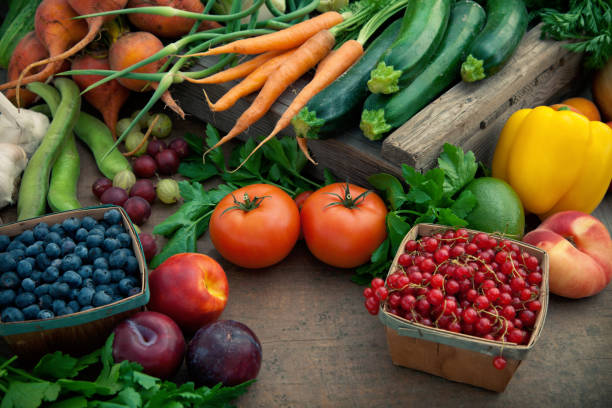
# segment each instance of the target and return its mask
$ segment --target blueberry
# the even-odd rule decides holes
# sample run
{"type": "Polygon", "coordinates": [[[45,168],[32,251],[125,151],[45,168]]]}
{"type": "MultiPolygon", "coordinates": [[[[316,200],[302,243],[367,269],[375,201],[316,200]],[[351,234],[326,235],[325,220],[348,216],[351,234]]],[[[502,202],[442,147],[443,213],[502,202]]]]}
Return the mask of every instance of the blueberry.
{"type": "Polygon", "coordinates": [[[66,219],[62,222],[62,226],[64,230],[68,233],[72,233],[76,231],[80,226],[81,224],[80,220],[74,217],[71,217],[66,219]]]}
{"type": "Polygon", "coordinates": [[[50,259],[57,258],[61,255],[61,249],[59,245],[54,242],[50,242],[45,248],[45,252],[46,254],[50,259]]]}
{"type": "Polygon", "coordinates": [[[42,252],[44,247],[41,240],[27,247],[25,251],[25,255],[29,257],[34,257],[41,253],[42,252]]]}
{"type": "Polygon", "coordinates": [[[71,288],[69,294],[68,298],[71,300],[75,300],[77,298],[80,288],[71,288]]]}
{"type": "Polygon", "coordinates": [[[20,294],[15,298],[15,304],[18,308],[22,309],[25,307],[35,303],[36,301],[36,297],[33,293],[29,292],[24,292],[20,294]]]}
{"type": "Polygon", "coordinates": [[[125,233],[121,233],[117,235],[117,239],[119,240],[121,247],[126,248],[131,247],[132,241],[132,240],[129,234],[125,233]]]}
{"type": "Polygon", "coordinates": [[[82,282],[82,278],[78,273],[73,270],[65,271],[62,277],[63,282],[67,283],[69,286],[73,288],[81,286],[82,282]]]}
{"type": "Polygon", "coordinates": [[[66,315],[74,313],[74,312],[70,307],[66,306],[66,307],[59,309],[57,313],[58,316],[66,315]]]}
{"type": "Polygon", "coordinates": [[[91,248],[95,248],[100,246],[102,244],[103,240],[103,235],[95,233],[89,235],[86,239],[87,247],[91,249],[91,248]]]}
{"type": "Polygon", "coordinates": [[[32,265],[33,269],[36,265],[36,260],[32,257],[27,257],[23,259],[24,261],[28,262],[32,265]]]}
{"type": "Polygon", "coordinates": [[[0,253],[0,272],[6,272],[15,270],[17,266],[17,263],[11,254],[7,252],[3,252],[5,253],[0,253]]]}
{"type": "Polygon", "coordinates": [[[68,254],[63,258],[62,265],[62,270],[64,271],[73,270],[77,270],[82,264],[82,260],[77,255],[73,254],[68,254]]]}
{"type": "Polygon", "coordinates": [[[93,306],[96,307],[102,306],[108,304],[112,302],[112,297],[110,296],[106,293],[102,291],[97,291],[94,295],[92,301],[93,306]]]}
{"type": "Polygon", "coordinates": [[[34,234],[32,230],[25,230],[19,235],[15,238],[17,239],[27,246],[33,244],[35,240],[34,234]]]}
{"type": "Polygon", "coordinates": [[[42,272],[38,270],[33,270],[32,274],[30,275],[30,279],[31,279],[37,283],[37,284],[41,281],[42,277],[42,272]]]}
{"type": "Polygon", "coordinates": [[[49,293],[53,298],[67,298],[70,292],[70,288],[68,284],[66,283],[60,282],[56,282],[52,284],[50,288],[49,293]]]}
{"type": "Polygon", "coordinates": [[[15,289],[19,287],[20,281],[20,280],[17,275],[13,272],[6,272],[0,276],[0,289],[15,289]]]}
{"type": "Polygon", "coordinates": [[[77,242],[81,242],[85,241],[89,233],[87,229],[80,227],[75,233],[75,239],[77,242]]]}
{"type": "Polygon", "coordinates": [[[34,236],[36,240],[41,240],[45,239],[45,238],[49,232],[49,228],[47,223],[42,222],[38,224],[33,228],[33,230],[34,236]]]}
{"type": "Polygon", "coordinates": [[[55,299],[52,303],[52,309],[55,314],[58,315],[58,311],[66,307],[66,304],[64,300],[59,299],[55,299]]]}
{"type": "Polygon", "coordinates": [[[62,258],[56,258],[51,261],[49,266],[52,266],[60,270],[62,265],[62,258]]]}
{"type": "Polygon", "coordinates": [[[30,276],[32,272],[33,268],[32,264],[26,260],[22,260],[17,264],[17,268],[16,269],[18,274],[22,279],[30,276]]]}
{"type": "Polygon", "coordinates": [[[74,311],[78,311],[79,310],[81,306],[80,305],[77,301],[73,300],[72,299],[69,303],[68,301],[67,307],[68,307],[74,311]]]}
{"type": "Polygon", "coordinates": [[[11,304],[12,304],[15,299],[16,295],[14,290],[10,289],[8,289],[0,291],[0,306],[5,306],[11,304]]]}
{"type": "Polygon", "coordinates": [[[65,234],[65,232],[61,224],[57,223],[50,227],[50,232],[54,232],[60,235],[60,236],[64,236],[65,234]]]}
{"type": "Polygon", "coordinates": [[[61,242],[61,236],[56,232],[50,232],[46,237],[44,240],[44,242],[49,243],[53,243],[60,244],[61,242]]]}
{"type": "Polygon", "coordinates": [[[83,282],[82,287],[95,288],[96,286],[96,284],[92,278],[87,278],[83,280],[83,282]]]}
{"type": "Polygon", "coordinates": [[[119,225],[113,225],[106,229],[105,233],[105,237],[110,238],[116,238],[116,236],[122,232],[123,232],[123,228],[119,225]]]}
{"type": "Polygon", "coordinates": [[[39,285],[33,291],[35,295],[40,297],[41,296],[49,293],[50,285],[46,283],[39,285]]]}
{"type": "Polygon", "coordinates": [[[139,266],[137,258],[131,255],[127,257],[127,261],[125,267],[126,272],[130,274],[137,274],[139,271],[139,266]]]}
{"type": "Polygon", "coordinates": [[[105,284],[100,284],[95,288],[96,292],[102,291],[112,297],[115,293],[111,285],[105,284]]]}
{"type": "Polygon", "coordinates": [[[52,296],[48,294],[43,294],[43,295],[39,297],[38,304],[39,305],[41,309],[51,309],[53,305],[54,300],[52,296]]]}
{"type": "Polygon", "coordinates": [[[115,238],[105,238],[103,242],[103,249],[109,252],[113,252],[114,250],[118,249],[122,246],[121,245],[119,240],[115,238]]]}
{"type": "Polygon", "coordinates": [[[82,261],[86,261],[88,258],[88,248],[85,246],[80,244],[76,246],[74,252],[82,261]]]}
{"type": "Polygon", "coordinates": [[[88,287],[85,287],[81,288],[78,295],[77,294],[77,299],[78,303],[82,306],[90,305],[93,297],[95,293],[95,289],[88,287]]]}
{"type": "Polygon", "coordinates": [[[90,230],[96,225],[97,225],[97,221],[91,217],[89,216],[85,216],[81,221],[81,227],[84,228],[89,231],[90,230]]]}
{"type": "Polygon", "coordinates": [[[42,320],[47,319],[49,319],[55,317],[54,313],[53,312],[49,310],[43,309],[38,313],[37,318],[42,320]]]}
{"type": "Polygon", "coordinates": [[[76,245],[72,239],[68,238],[62,242],[61,249],[61,251],[62,255],[66,255],[70,253],[74,252],[76,245]]]}
{"type": "Polygon", "coordinates": [[[101,257],[98,257],[100,258],[95,259],[93,263],[94,270],[95,269],[108,269],[109,265],[108,266],[108,262],[105,258],[101,257]]]}
{"type": "Polygon", "coordinates": [[[137,286],[138,282],[134,277],[129,277],[122,279],[119,283],[119,290],[124,296],[128,294],[130,289],[137,286]]]}
{"type": "Polygon", "coordinates": [[[111,275],[111,281],[119,283],[118,282],[125,278],[125,273],[123,270],[119,269],[114,269],[110,271],[111,275]]]}
{"type": "Polygon", "coordinates": [[[54,282],[58,279],[59,275],[59,271],[56,267],[50,266],[46,268],[42,274],[42,280],[48,283],[54,282]]]}
{"type": "Polygon", "coordinates": [[[85,305],[87,306],[83,306],[80,310],[81,311],[85,311],[93,309],[93,306],[89,305],[85,305]]]}
{"type": "Polygon", "coordinates": [[[142,290],[138,287],[134,287],[130,289],[129,288],[128,294],[125,296],[128,297],[133,296],[139,294],[141,291],[142,290]]]}
{"type": "Polygon", "coordinates": [[[10,244],[11,240],[8,236],[4,235],[0,235],[0,251],[5,251],[9,244],[10,244]]]}
{"type": "Polygon", "coordinates": [[[91,263],[93,263],[94,260],[100,257],[103,257],[104,253],[105,252],[101,249],[103,248],[96,247],[94,248],[90,248],[88,251],[88,258],[91,263]]]}
{"type": "Polygon", "coordinates": [[[36,319],[38,314],[40,311],[39,305],[33,304],[22,309],[24,316],[26,320],[32,320],[36,319]]]}
{"type": "Polygon", "coordinates": [[[125,253],[121,250],[115,250],[110,254],[109,259],[109,263],[110,267],[115,268],[121,268],[125,265],[127,261],[127,257],[125,253]]]}
{"type": "Polygon", "coordinates": [[[3,322],[11,322],[22,321],[24,320],[24,316],[22,312],[18,309],[14,307],[7,307],[7,308],[3,310],[0,317],[3,322]]]}
{"type": "Polygon", "coordinates": [[[90,265],[84,265],[80,267],[77,272],[81,277],[83,279],[89,278],[92,276],[93,272],[93,267],[90,265]]]}
{"type": "Polygon", "coordinates": [[[103,218],[107,223],[111,224],[111,225],[120,223],[121,219],[122,219],[121,214],[117,209],[111,209],[113,210],[106,211],[103,218]]]}
{"type": "Polygon", "coordinates": [[[17,262],[25,258],[25,250],[19,249],[14,249],[9,252],[9,253],[13,258],[15,261],[16,262],[17,262]]]}
{"type": "Polygon", "coordinates": [[[93,280],[98,284],[105,284],[109,283],[111,279],[110,272],[106,269],[95,269],[93,273],[93,280]]]}
{"type": "Polygon", "coordinates": [[[43,270],[50,266],[51,262],[46,253],[41,253],[36,256],[36,265],[38,269],[43,270]]]}
{"type": "Polygon", "coordinates": [[[34,292],[34,291],[36,288],[36,282],[30,278],[24,278],[21,283],[21,287],[27,292],[34,292]]]}
{"type": "Polygon", "coordinates": [[[90,235],[94,234],[101,235],[103,238],[106,230],[104,226],[100,224],[99,224],[90,230],[90,235]]]}
{"type": "Polygon", "coordinates": [[[12,241],[11,242],[8,246],[7,245],[6,251],[10,251],[9,252],[15,249],[21,249],[25,251],[25,249],[28,247],[20,241],[16,239],[12,241]]]}

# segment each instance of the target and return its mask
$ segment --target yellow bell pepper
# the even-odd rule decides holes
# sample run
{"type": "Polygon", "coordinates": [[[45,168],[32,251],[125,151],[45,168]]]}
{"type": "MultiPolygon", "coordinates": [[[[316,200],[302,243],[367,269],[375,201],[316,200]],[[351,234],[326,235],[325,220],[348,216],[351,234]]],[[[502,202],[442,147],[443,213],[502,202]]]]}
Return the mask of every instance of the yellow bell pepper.
{"type": "Polygon", "coordinates": [[[525,210],[545,218],[554,213],[566,210],[574,210],[591,213],[603,199],[612,178],[612,129],[602,122],[590,121],[582,115],[568,110],[557,111],[547,106],[540,106],[533,109],[523,109],[516,112],[508,119],[502,131],[494,154],[492,166],[492,175],[509,183],[518,194],[524,206],[525,210]]]}

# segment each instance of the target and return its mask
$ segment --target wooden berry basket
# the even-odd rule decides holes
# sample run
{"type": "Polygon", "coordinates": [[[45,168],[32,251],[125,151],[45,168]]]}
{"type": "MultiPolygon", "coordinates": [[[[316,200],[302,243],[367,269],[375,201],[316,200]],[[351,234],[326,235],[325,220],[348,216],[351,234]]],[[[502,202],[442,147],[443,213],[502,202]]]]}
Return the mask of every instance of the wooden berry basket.
{"type": "MultiPolygon", "coordinates": [[[[542,280],[539,300],[542,306],[537,318],[528,345],[518,345],[483,339],[469,335],[426,326],[389,313],[386,306],[380,308],[378,316],[386,328],[388,346],[392,361],[396,365],[412,368],[442,377],[453,381],[465,383],[498,392],[504,391],[515,371],[539,338],[546,316],[549,294],[548,289],[549,267],[548,254],[539,248],[522,242],[508,239],[518,245],[520,249],[536,257],[540,263],[542,271],[542,280]],[[502,355],[508,362],[503,370],[496,369],[492,363],[492,357],[502,355]]],[[[398,260],[407,241],[426,235],[430,235],[447,230],[450,227],[432,224],[417,224],[405,236],[389,270],[389,275],[398,268],[398,260]]],[[[470,238],[481,231],[468,230],[470,238]]]]}
{"type": "Polygon", "coordinates": [[[101,346],[117,324],[127,317],[135,313],[148,303],[149,298],[148,275],[147,267],[139,237],[128,215],[120,206],[106,206],[92,207],[56,213],[0,226],[0,235],[15,236],[27,229],[31,229],[40,222],[45,222],[51,225],[72,217],[82,218],[88,215],[97,220],[102,219],[105,212],[113,208],[120,211],[124,227],[132,239],[132,248],[138,261],[141,283],[141,289],[139,293],[101,307],[44,320],[36,320],[21,322],[0,322],[0,334],[14,353],[24,360],[36,360],[44,354],[58,350],[78,354],[87,353],[101,346]]]}

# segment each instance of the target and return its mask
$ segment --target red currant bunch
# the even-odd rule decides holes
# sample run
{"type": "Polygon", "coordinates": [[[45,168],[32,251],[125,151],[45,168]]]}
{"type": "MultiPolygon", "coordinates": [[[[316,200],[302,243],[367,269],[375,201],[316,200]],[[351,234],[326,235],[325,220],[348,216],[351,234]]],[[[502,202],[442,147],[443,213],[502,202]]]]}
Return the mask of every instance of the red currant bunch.
{"type": "MultiPolygon", "coordinates": [[[[542,272],[538,258],[522,250],[516,243],[484,233],[478,233],[470,237],[466,229],[449,230],[407,241],[392,273],[387,276],[386,282],[379,278],[372,279],[371,286],[364,290],[366,309],[373,315],[377,314],[382,305],[387,312],[412,322],[490,340],[520,344],[528,344],[541,306],[539,299],[542,272]]],[[[501,356],[497,356],[492,365],[503,370],[507,361],[501,356]]]]}

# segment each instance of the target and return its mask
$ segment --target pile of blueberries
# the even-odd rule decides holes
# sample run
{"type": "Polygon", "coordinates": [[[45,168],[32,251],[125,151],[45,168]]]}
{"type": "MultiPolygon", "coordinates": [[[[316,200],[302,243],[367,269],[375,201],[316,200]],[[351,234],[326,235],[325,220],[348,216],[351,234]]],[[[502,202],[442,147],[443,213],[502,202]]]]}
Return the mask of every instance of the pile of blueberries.
{"type": "Polygon", "coordinates": [[[104,213],[103,220],[97,221],[88,215],[80,219],[73,217],[51,226],[45,223],[39,223],[31,230],[27,230],[15,237],[0,235],[0,316],[2,322],[10,322],[51,318],[103,306],[139,293],[142,288],[138,262],[132,249],[132,239],[123,226],[120,212],[114,208],[104,213]]]}

